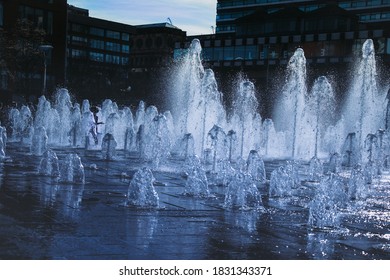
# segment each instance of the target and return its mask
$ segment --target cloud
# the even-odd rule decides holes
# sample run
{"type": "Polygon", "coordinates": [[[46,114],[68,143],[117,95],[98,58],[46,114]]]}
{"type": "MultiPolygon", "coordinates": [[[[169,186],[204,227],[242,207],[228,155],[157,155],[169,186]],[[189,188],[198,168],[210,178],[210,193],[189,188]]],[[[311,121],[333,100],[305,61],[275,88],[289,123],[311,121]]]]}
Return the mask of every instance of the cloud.
{"type": "Polygon", "coordinates": [[[68,0],[68,3],[82,8],[89,9],[90,16],[134,25],[154,23],[162,22],[166,22],[168,17],[171,19],[173,24],[185,31],[190,35],[211,33],[211,26],[215,25],[216,1],[204,0],[156,0],[138,1],[118,0],[104,1],[82,0],[68,0]]]}

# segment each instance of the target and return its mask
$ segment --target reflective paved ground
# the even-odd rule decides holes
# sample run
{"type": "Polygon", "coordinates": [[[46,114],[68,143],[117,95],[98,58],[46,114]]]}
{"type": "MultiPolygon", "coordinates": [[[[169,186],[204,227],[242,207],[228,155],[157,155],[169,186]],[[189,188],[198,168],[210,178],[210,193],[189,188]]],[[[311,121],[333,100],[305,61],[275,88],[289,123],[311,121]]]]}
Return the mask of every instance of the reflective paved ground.
{"type": "MultiPolygon", "coordinates": [[[[278,259],[390,259],[390,219],[389,184],[385,183],[375,186],[374,195],[360,208],[345,215],[340,229],[328,231],[313,231],[307,228],[308,211],[307,204],[310,200],[311,187],[303,184],[302,191],[305,195],[281,202],[267,198],[267,186],[261,187],[266,212],[240,211],[230,211],[222,209],[224,187],[212,187],[213,198],[204,199],[182,196],[185,181],[181,176],[168,172],[154,172],[157,181],[156,188],[160,198],[160,209],[146,210],[124,207],[130,177],[141,164],[120,154],[116,160],[108,162],[101,160],[98,152],[78,150],[85,168],[86,180],[85,185],[58,184],[51,178],[37,175],[40,158],[28,154],[28,148],[13,144],[7,147],[7,158],[0,163],[0,259],[278,259]],[[89,167],[96,163],[97,169],[89,167]]],[[[70,149],[55,150],[61,162],[70,149]]],[[[266,162],[268,178],[276,162],[266,162]]]]}

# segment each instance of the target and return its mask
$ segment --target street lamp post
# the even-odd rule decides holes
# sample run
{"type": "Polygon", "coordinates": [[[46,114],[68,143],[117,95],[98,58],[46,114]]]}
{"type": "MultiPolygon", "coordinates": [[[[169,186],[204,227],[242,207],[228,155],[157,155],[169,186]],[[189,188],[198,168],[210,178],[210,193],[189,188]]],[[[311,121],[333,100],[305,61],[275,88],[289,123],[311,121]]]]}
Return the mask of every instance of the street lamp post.
{"type": "Polygon", "coordinates": [[[50,45],[41,45],[40,47],[39,45],[39,50],[43,52],[44,60],[44,68],[43,85],[43,90],[42,94],[45,95],[46,93],[46,88],[47,70],[47,60],[46,55],[47,57],[47,52],[54,48],[50,45]]]}

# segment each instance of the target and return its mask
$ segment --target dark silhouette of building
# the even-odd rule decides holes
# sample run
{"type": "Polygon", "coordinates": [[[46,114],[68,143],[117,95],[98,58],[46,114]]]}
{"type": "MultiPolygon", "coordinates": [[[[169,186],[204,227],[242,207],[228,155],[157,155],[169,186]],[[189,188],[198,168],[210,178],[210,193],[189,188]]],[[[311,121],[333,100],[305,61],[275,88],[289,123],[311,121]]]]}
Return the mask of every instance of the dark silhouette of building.
{"type": "Polygon", "coordinates": [[[121,102],[136,102],[142,99],[152,102],[157,98],[161,88],[164,70],[171,63],[174,50],[174,41],[184,40],[186,33],[171,24],[165,23],[150,24],[134,26],[95,18],[89,16],[88,10],[69,6],[68,11],[68,71],[69,88],[77,93],[79,98],[89,98],[98,99],[111,98],[121,102]]]}
{"type": "Polygon", "coordinates": [[[91,17],[88,10],[79,8],[69,5],[68,10],[67,56],[67,72],[68,86],[70,90],[76,93],[79,98],[90,98],[94,99],[112,95],[128,87],[128,79],[127,75],[129,64],[129,58],[131,50],[133,37],[136,31],[135,27],[130,25],[105,20],[91,17]]]}

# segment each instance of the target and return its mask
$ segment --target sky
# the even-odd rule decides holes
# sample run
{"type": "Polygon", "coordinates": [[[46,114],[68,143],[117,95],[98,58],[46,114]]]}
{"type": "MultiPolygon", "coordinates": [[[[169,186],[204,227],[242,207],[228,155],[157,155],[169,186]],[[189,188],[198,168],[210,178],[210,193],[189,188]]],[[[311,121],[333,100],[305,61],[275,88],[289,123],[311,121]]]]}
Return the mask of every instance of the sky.
{"type": "Polygon", "coordinates": [[[216,9],[216,4],[217,0],[109,0],[68,0],[68,4],[89,10],[89,16],[132,25],[136,25],[156,23],[169,22],[168,17],[173,25],[187,32],[187,35],[195,35],[208,34],[212,33],[212,26],[215,27],[216,9]]]}

